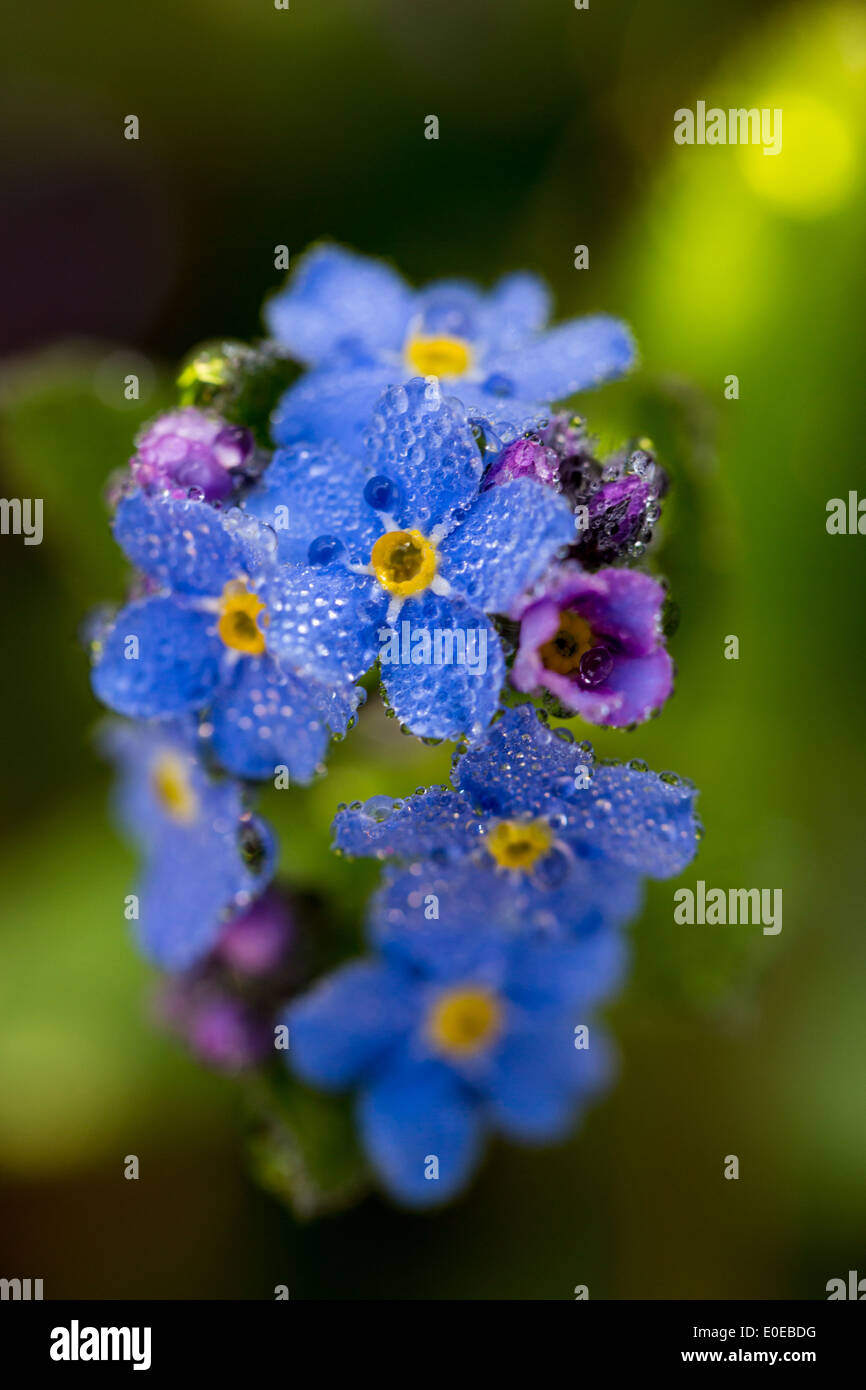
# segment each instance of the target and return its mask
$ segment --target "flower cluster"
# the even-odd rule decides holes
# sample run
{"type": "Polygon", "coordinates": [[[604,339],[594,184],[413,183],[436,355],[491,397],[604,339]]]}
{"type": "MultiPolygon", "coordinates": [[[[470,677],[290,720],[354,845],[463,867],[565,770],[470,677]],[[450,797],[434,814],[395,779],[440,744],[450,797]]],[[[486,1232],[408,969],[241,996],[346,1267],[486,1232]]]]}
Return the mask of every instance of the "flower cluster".
{"type": "Polygon", "coordinates": [[[634,354],[626,327],[602,315],[549,328],[546,289],[533,275],[506,276],[488,295],[451,280],[415,293],[386,265],[320,245],[267,305],[268,344],[200,352],[183,371],[180,407],[149,423],[112,491],[114,536],[132,568],[126,603],[92,623],[93,691],[115,715],[102,740],[118,767],[117,812],[142,852],[141,880],[130,913],[142,951],[166,973],[160,1014],[207,1063],[230,1072],[278,1068],[282,1045],[292,1073],[319,1092],[355,1092],[358,1135],[369,1166],[392,1195],[414,1206],[446,1201],[466,1184],[490,1131],[532,1144],[559,1138],[610,1074],[612,1054],[595,1014],[622,981],[628,957],[623,927],[639,910],[644,878],[677,875],[697,848],[693,787],[636,763],[597,763],[590,745],[551,725],[533,701],[596,725],[635,726],[662,707],[674,683],[664,632],[665,588],[642,565],[668,482],[646,440],[601,462],[583,421],[551,405],[626,370],[634,354]],[[330,743],[355,725],[372,672],[389,711],[415,737],[458,743],[451,784],[341,808],[333,825],[337,853],[382,860],[382,881],[366,912],[367,954],[315,980],[319,935],[272,882],[279,853],[271,830],[254,812],[255,783],[290,787],[322,773],[330,743]]]}

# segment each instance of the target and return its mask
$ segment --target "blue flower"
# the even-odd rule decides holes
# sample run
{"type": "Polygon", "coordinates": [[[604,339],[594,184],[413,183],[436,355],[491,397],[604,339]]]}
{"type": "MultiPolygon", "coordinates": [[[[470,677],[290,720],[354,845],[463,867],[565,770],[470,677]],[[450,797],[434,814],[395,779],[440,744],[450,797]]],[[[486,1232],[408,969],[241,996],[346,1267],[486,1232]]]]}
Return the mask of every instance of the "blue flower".
{"type": "Polygon", "coordinates": [[[441,281],[415,292],[387,265],[327,244],[308,251],[285,289],[269,300],[264,313],[272,335],[310,370],[283,397],[273,417],[274,438],[281,444],[332,439],[351,448],[365,428],[376,399],[386,386],[420,376],[436,376],[465,403],[470,417],[502,444],[535,426],[548,414],[547,405],[621,374],[631,366],[635,351],[628,329],[617,319],[602,315],[572,320],[549,329],[550,297],[541,279],[526,273],[507,275],[486,295],[466,281],[441,281]]]}
{"type": "Polygon", "coordinates": [[[108,726],[102,744],[117,766],[119,777],[114,801],[122,826],[139,847],[143,857],[136,930],[143,952],[158,965],[173,971],[184,970],[207,955],[218,940],[227,920],[250,903],[266,888],[274,869],[275,855],[271,831],[247,808],[242,787],[236,781],[210,778],[199,757],[194,723],[190,720],[108,726]]]}
{"type": "Polygon", "coordinates": [[[576,744],[568,731],[550,729],[528,704],[507,711],[482,738],[454,760],[453,788],[434,787],[399,801],[381,795],[338,812],[334,825],[336,850],[392,860],[371,913],[371,933],[379,947],[431,970],[441,950],[484,950],[499,933],[558,938],[582,945],[574,966],[597,980],[602,991],[615,982],[622,964],[617,945],[605,939],[607,930],[633,917],[641,903],[641,878],[676,876],[695,855],[700,828],[694,813],[694,787],[671,774],[656,775],[640,764],[594,764],[590,745],[576,744]]]}
{"type": "Polygon", "coordinates": [[[459,403],[444,397],[437,382],[418,379],[386,390],[373,417],[365,460],[300,446],[278,451],[267,473],[246,499],[244,508],[276,531],[281,557],[294,568],[280,571],[276,590],[265,585],[260,592],[269,612],[268,647],[286,666],[319,680],[354,681],[380,657],[383,683],[394,714],[418,736],[447,739],[485,728],[496,710],[505,675],[501,643],[487,613],[502,613],[545,569],[558,550],[574,539],[574,520],[564,500],[530,480],[519,480],[481,493],[482,460],[470,426],[459,403]]]}
{"type": "Polygon", "coordinates": [[[205,709],[213,746],[224,767],[238,777],[272,777],[276,767],[286,766],[292,779],[308,781],[318,768],[332,733],[344,733],[355,713],[361,693],[345,681],[324,685],[276,660],[269,641],[269,605],[282,602],[281,571],[276,564],[274,534],[238,511],[221,512],[202,502],[135,493],[120,501],[114,523],[115,538],[146,578],[146,594],[127,605],[94,644],[93,688],[98,697],[112,710],[132,718],[167,718],[205,709]]]}
{"type": "Polygon", "coordinates": [[[571,975],[559,968],[559,948],[551,942],[542,947],[514,938],[473,966],[444,957],[436,974],[384,959],[358,960],[337,971],[289,1008],[285,1018],[291,1040],[287,1060],[304,1080],[323,1089],[356,1089],[359,1134],[373,1168],[388,1191],[407,1205],[425,1208],[447,1201],[463,1188],[480,1160],[485,1134],[491,1130],[519,1142],[534,1144],[560,1139],[572,1126],[581,1108],[607,1081],[611,1065],[605,1040],[585,1014],[586,1001],[574,993],[571,975]]]}

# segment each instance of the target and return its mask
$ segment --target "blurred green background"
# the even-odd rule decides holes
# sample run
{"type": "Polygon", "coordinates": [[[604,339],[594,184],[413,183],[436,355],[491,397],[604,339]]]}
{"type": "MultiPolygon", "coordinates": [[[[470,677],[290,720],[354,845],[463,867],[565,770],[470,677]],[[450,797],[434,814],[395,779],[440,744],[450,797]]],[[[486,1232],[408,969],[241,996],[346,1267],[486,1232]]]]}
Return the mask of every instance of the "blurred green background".
{"type": "MultiPolygon", "coordinates": [[[[0,1274],[44,1278],[46,1297],[269,1298],[278,1282],[300,1298],[569,1298],[580,1283],[596,1298],[824,1298],[826,1280],[866,1266],[864,815],[862,538],[826,534],[826,502],[866,484],[855,428],[862,398],[866,17],[855,6],[661,0],[573,7],[570,0],[295,0],[282,12],[265,0],[153,0],[128,6],[85,0],[10,13],[0,84],[5,141],[0,495],[45,498],[44,544],[0,539],[4,604],[2,913],[0,928],[0,1274]],[[607,442],[648,433],[675,477],[657,562],[681,607],[677,692],[660,719],[634,733],[594,736],[598,751],[680,771],[698,783],[707,835],[685,885],[782,887],[785,928],[675,926],[671,884],[654,884],[634,933],[634,976],[609,1016],[621,1053],[621,1078],[569,1145],[538,1153],[498,1147],[468,1197],[439,1215],[409,1216],[372,1197],[351,1212],[300,1224],[244,1177],[238,1091],[200,1069],[149,1020],[151,973],[131,949],[121,909],[135,866],[106,817],[107,774],[91,747],[96,717],[77,629],[91,605],[120,597],[124,569],[108,534],[101,492],[107,473],[126,462],[135,428],[169,400],[175,361],[203,338],[256,336],[279,242],[295,255],[321,234],[393,259],[411,279],[535,268],[552,282],[560,314],[606,309],[630,320],[643,352],[636,376],[577,402],[607,442]],[[783,152],[673,144],[673,112],[700,99],[724,107],[783,107],[783,152]],[[141,373],[143,400],[123,402],[122,376],[141,373]],[[723,1179],[724,1155],[740,1156],[740,1181],[723,1179]],[[141,140],[122,139],[125,115],[139,115],[141,140]],[[575,244],[590,246],[590,270],[573,269],[575,244]],[[141,1181],[122,1179],[128,1153],[140,1158],[141,1181]],[[425,115],[439,115],[440,141],[423,139],[425,115]],[[740,637],[739,661],[723,659],[729,634],[740,637]],[[727,375],[739,376],[739,400],[724,399],[727,375]]],[[[335,924],[358,912],[360,871],[327,856],[327,828],[337,802],[441,778],[448,754],[403,739],[371,702],[357,732],[335,751],[327,780],[277,805],[286,877],[304,888],[328,886],[335,924]]]]}

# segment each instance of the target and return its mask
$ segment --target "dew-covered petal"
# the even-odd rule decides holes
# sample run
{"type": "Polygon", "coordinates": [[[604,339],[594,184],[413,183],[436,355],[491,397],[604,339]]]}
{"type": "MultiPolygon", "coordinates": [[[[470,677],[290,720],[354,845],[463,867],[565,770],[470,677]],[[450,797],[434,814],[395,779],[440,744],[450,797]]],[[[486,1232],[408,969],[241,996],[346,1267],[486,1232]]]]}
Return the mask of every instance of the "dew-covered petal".
{"type": "Polygon", "coordinates": [[[399,722],[419,737],[456,740],[464,734],[475,735],[488,725],[497,708],[505,676],[504,655],[498,633],[484,615],[428,591],[419,598],[405,603],[398,623],[409,622],[411,635],[408,651],[411,657],[430,655],[424,664],[386,663],[383,656],[381,675],[388,702],[399,722]],[[437,653],[453,659],[447,664],[435,660],[437,653]],[[457,660],[462,648],[465,660],[457,660]]]}
{"type": "Polygon", "coordinates": [[[329,442],[358,457],[363,453],[365,435],[382,392],[396,379],[402,379],[406,370],[401,366],[375,364],[354,366],[338,365],[305,374],[284,393],[272,415],[270,431],[277,444],[286,446],[302,442],[312,444],[329,442]]]}
{"type": "Polygon", "coordinates": [[[112,628],[98,641],[91,679],[95,695],[111,709],[130,718],[149,718],[174,715],[203,706],[220,682],[220,660],[223,649],[214,631],[214,616],[196,611],[169,597],[158,597],[131,603],[119,612],[112,628]]]}
{"type": "Polygon", "coordinates": [[[276,451],[268,469],[245,499],[244,509],[275,530],[281,561],[305,565],[311,561],[311,543],[314,547],[313,555],[327,551],[314,543],[324,537],[339,541],[341,548],[331,547],[335,554],[354,563],[368,564],[373,545],[384,529],[380,517],[364,498],[364,487],[370,475],[369,466],[335,446],[319,448],[296,445],[276,451]]]}
{"type": "Polygon", "coordinates": [[[548,402],[564,399],[573,394],[623,374],[633,363],[635,352],[632,336],[625,324],[611,316],[600,315],[571,320],[548,330],[534,341],[511,353],[504,353],[492,366],[514,382],[516,396],[532,400],[548,402]]]}
{"type": "Polygon", "coordinates": [[[680,873],[696,854],[700,826],[694,810],[696,791],[692,784],[672,774],[657,774],[634,764],[599,764],[587,788],[574,791],[569,804],[569,827],[562,833],[570,839],[592,847],[593,853],[607,856],[628,869],[656,878],[668,878],[680,873]]]}
{"type": "Polygon", "coordinates": [[[589,722],[602,726],[627,727],[644,721],[664,704],[673,689],[674,665],[666,649],[660,648],[648,655],[635,658],[616,656],[609,679],[591,689],[583,689],[576,681],[546,672],[543,683],[557,695],[566,709],[571,709],[589,722]]]}
{"type": "Polygon", "coordinates": [[[472,430],[460,403],[445,394],[436,377],[415,378],[403,385],[391,386],[378,400],[367,436],[367,458],[373,474],[388,477],[399,489],[390,513],[401,528],[416,528],[426,534],[434,525],[447,519],[455,509],[465,506],[477,494],[482,474],[482,459],[472,430]]]}
{"type": "Polygon", "coordinates": [[[407,1057],[402,1062],[385,1067],[360,1094],[358,1108],[360,1133],[365,1150],[379,1178],[393,1197],[413,1207],[430,1207],[450,1200],[467,1184],[482,1154],[483,1134],[476,1099],[450,1069],[434,1060],[415,1061],[407,1057]],[[434,1157],[438,1162],[438,1179],[425,1177],[434,1157]]]}
{"type": "Polygon", "coordinates": [[[611,638],[625,655],[631,657],[645,656],[655,650],[662,639],[661,616],[666,595],[663,586],[650,576],[638,571],[619,568],[607,568],[590,575],[578,575],[570,568],[566,568],[560,581],[554,583],[546,593],[563,607],[573,603],[599,639],[611,638]]]}
{"type": "Polygon", "coordinates": [[[411,859],[433,855],[462,855],[477,841],[481,822],[466,798],[448,787],[434,786],[401,800],[380,794],[354,806],[341,809],[333,820],[334,848],[350,856],[411,859]]]}
{"type": "Polygon", "coordinates": [[[612,725],[623,726],[644,721],[664,704],[673,690],[674,676],[674,664],[668,652],[662,647],[646,656],[637,658],[621,658],[616,662],[615,673],[616,687],[621,701],[615,717],[609,721],[612,725]]]}
{"type": "Polygon", "coordinates": [[[510,672],[510,681],[517,690],[528,694],[547,686],[567,707],[571,708],[572,687],[577,683],[567,675],[553,671],[545,666],[539,650],[555,637],[560,626],[561,611],[557,603],[546,597],[526,603],[521,599],[512,611],[512,616],[519,615],[521,619],[518,648],[510,672]]]}
{"type": "Polygon", "coordinates": [[[312,366],[335,354],[353,351],[362,356],[401,348],[410,313],[411,293],[399,275],[385,263],[327,244],[314,247],[301,259],[285,288],[266,303],[264,313],[270,333],[298,360],[312,366]]]}
{"type": "Polygon", "coordinates": [[[576,1049],[574,1027],[590,1021],[567,1012],[553,1018],[526,1016],[524,1026],[511,1028],[497,1051],[485,1079],[484,1114],[488,1123],[508,1138],[527,1143],[547,1143],[566,1136],[584,1104],[608,1085],[612,1074],[612,1054],[599,1028],[589,1025],[589,1047],[576,1049]]]}
{"type": "Polygon", "coordinates": [[[238,575],[256,573],[272,554],[273,536],[239,512],[223,512],[202,501],[172,499],[164,494],[150,495],[136,492],[120,500],[113,524],[115,538],[131,562],[159,584],[179,594],[200,595],[218,595],[229,580],[238,575]]]}
{"type": "Polygon", "coordinates": [[[463,756],[455,760],[452,781],[482,810],[505,817],[546,813],[573,794],[592,766],[593,750],[586,744],[576,744],[568,731],[555,731],[542,721],[532,705],[526,704],[508,710],[463,756]]]}
{"type": "Polygon", "coordinates": [[[350,1086],[379,1061],[412,1026],[417,1006],[414,992],[404,972],[380,961],[356,960],[327,976],[289,1007],[283,1019],[289,1030],[288,1064],[305,1081],[331,1090],[350,1086]]]}
{"type": "Polygon", "coordinates": [[[244,811],[239,789],[235,783],[212,783],[193,823],[187,827],[170,826],[147,858],[139,893],[139,918],[135,929],[145,955],[166,970],[185,970],[201,959],[213,947],[226,920],[236,911],[245,907],[268,885],[274,869],[275,847],[269,827],[244,811]]]}
{"type": "Polygon", "coordinates": [[[287,768],[290,782],[308,783],[320,768],[333,732],[344,733],[362,694],[350,684],[341,700],[335,701],[330,687],[307,678],[282,673],[272,658],[239,660],[230,683],[222,689],[210,712],[214,749],[223,766],[236,776],[254,779],[273,779],[279,767],[287,768]]]}
{"type": "Polygon", "coordinates": [[[575,539],[574,517],[564,499],[531,479],[519,479],[488,490],[478,497],[465,517],[440,546],[441,574],[452,587],[474,605],[487,611],[507,612],[519,594],[542,574],[558,550],[575,539]]]}
{"type": "Polygon", "coordinates": [[[500,372],[494,372],[477,382],[464,380],[455,383],[454,393],[460,400],[470,424],[484,436],[488,460],[494,453],[530,432],[543,428],[550,414],[550,409],[544,404],[517,395],[514,381],[500,372]]]}
{"type": "Polygon", "coordinates": [[[640,572],[609,568],[591,574],[570,563],[546,576],[541,594],[519,600],[511,609],[511,617],[521,619],[519,647],[510,675],[513,686],[527,693],[546,686],[566,708],[597,724],[624,727],[644,720],[669,697],[673,684],[673,663],[664,649],[661,616],[666,592],[658,582],[640,572]],[[589,627],[608,670],[594,685],[580,679],[578,671],[557,672],[544,664],[544,649],[560,628],[564,613],[576,613],[589,627]]]}
{"type": "Polygon", "coordinates": [[[387,611],[388,596],[375,580],[363,575],[356,575],[336,564],[314,568],[298,566],[284,567],[270,576],[259,590],[268,612],[266,635],[268,649],[285,670],[308,675],[321,681],[339,684],[352,681],[365,673],[375,661],[379,646],[378,633],[387,611]]]}

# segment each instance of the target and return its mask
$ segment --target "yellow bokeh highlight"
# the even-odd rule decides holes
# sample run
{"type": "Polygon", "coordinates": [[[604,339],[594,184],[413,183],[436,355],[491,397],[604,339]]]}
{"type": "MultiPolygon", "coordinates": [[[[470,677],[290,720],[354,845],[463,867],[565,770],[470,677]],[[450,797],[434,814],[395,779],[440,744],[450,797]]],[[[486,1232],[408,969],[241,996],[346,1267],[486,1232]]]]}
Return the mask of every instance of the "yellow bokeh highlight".
{"type": "Polygon", "coordinates": [[[793,216],[812,219],[829,215],[846,202],[853,190],[859,166],[859,153],[851,136],[851,125],[827,102],[805,91],[792,91],[765,101],[767,108],[782,110],[782,147],[779,155],[767,155],[760,145],[740,145],[743,173],[752,190],[780,210],[793,216]]]}

